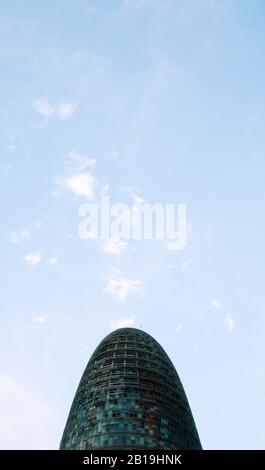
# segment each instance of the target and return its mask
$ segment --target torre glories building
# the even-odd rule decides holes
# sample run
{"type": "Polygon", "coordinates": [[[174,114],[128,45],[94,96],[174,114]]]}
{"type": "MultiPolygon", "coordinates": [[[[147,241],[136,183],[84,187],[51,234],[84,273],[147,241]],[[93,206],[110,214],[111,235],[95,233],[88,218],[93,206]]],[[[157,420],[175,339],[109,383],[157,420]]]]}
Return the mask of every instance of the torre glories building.
{"type": "Polygon", "coordinates": [[[61,441],[60,449],[66,449],[85,450],[89,449],[142,450],[152,449],[161,450],[201,450],[201,444],[189,404],[184,390],[175,368],[166,353],[156,340],[141,330],[130,328],[122,328],[113,332],[103,339],[91,357],[81,379],[72,404],[61,441]]]}

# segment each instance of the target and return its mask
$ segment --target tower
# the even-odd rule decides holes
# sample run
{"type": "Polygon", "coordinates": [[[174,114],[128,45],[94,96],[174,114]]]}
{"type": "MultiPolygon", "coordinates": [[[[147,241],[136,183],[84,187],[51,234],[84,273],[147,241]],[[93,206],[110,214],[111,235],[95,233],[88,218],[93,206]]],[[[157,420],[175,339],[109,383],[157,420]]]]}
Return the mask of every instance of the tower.
{"type": "Polygon", "coordinates": [[[60,449],[114,449],[118,450],[139,449],[157,449],[170,450],[201,449],[200,441],[190,407],[182,385],[174,366],[159,343],[148,334],[135,328],[121,328],[111,333],[103,339],[91,357],[80,381],[66,424],[61,442],[60,449]]]}

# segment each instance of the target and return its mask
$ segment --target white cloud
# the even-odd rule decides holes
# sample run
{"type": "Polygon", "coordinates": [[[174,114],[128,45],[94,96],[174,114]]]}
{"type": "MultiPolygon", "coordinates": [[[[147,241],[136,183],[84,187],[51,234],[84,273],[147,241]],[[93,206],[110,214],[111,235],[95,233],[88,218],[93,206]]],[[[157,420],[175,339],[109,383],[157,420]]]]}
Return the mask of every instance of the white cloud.
{"type": "Polygon", "coordinates": [[[132,187],[126,187],[120,186],[122,187],[118,188],[120,191],[125,192],[132,198],[134,204],[141,204],[145,202],[145,199],[144,199],[136,193],[136,190],[132,187]]]}
{"type": "Polygon", "coordinates": [[[49,264],[52,265],[54,265],[58,263],[58,258],[56,257],[51,257],[49,260],[49,264]]]}
{"type": "Polygon", "coordinates": [[[40,263],[42,259],[42,254],[39,252],[35,252],[37,253],[28,253],[24,258],[24,259],[30,266],[34,266],[40,263]]]}
{"type": "Polygon", "coordinates": [[[51,105],[47,97],[42,97],[38,99],[33,103],[33,107],[37,113],[44,117],[46,119],[50,118],[55,112],[55,110],[51,105]]]}
{"type": "Polygon", "coordinates": [[[171,4],[170,0],[123,0],[123,4],[122,4],[125,9],[132,9],[130,8],[140,9],[148,7],[153,7],[168,8],[171,4]]]}
{"type": "Polygon", "coordinates": [[[125,241],[118,238],[112,237],[113,238],[106,239],[102,244],[102,251],[106,254],[114,255],[118,255],[120,254],[127,249],[128,243],[125,241]]]}
{"type": "Polygon", "coordinates": [[[187,272],[192,264],[191,260],[189,259],[185,259],[180,262],[180,268],[181,272],[185,273],[186,272],[187,272]]]}
{"type": "Polygon", "coordinates": [[[72,56],[70,59],[70,65],[72,65],[76,67],[83,66],[87,66],[91,64],[91,60],[87,53],[86,53],[82,51],[76,51],[72,56]]]}
{"type": "Polygon", "coordinates": [[[179,334],[181,333],[182,329],[182,325],[178,324],[176,328],[176,333],[179,334]]]}
{"type": "Polygon", "coordinates": [[[132,327],[135,323],[136,321],[134,317],[130,316],[126,317],[116,318],[112,318],[110,321],[111,328],[115,329],[128,327],[132,327]]]}
{"type": "Polygon", "coordinates": [[[40,315],[35,317],[34,316],[33,321],[38,324],[42,324],[47,322],[48,318],[46,315],[40,315]]]}
{"type": "Polygon", "coordinates": [[[34,222],[34,227],[38,229],[39,228],[43,226],[43,220],[41,219],[39,219],[34,222]]]}
{"type": "Polygon", "coordinates": [[[69,103],[63,102],[57,107],[56,112],[56,113],[59,119],[64,120],[66,120],[70,118],[73,114],[75,110],[76,106],[72,103],[69,103]]]}
{"type": "MultiPolygon", "coordinates": [[[[235,321],[233,317],[230,313],[226,313],[224,317],[224,321],[229,331],[233,330],[235,327],[235,321]]],[[[211,306],[215,309],[219,310],[223,309],[223,306],[219,299],[214,298],[211,302],[211,306]]]]}
{"type": "Polygon", "coordinates": [[[142,197],[138,195],[137,195],[132,189],[129,193],[132,198],[134,203],[137,204],[141,204],[145,202],[145,201],[142,197]]]}
{"type": "Polygon", "coordinates": [[[86,172],[70,176],[69,178],[65,178],[63,181],[64,186],[77,196],[79,197],[82,196],[89,200],[93,199],[94,195],[95,185],[95,178],[90,173],[86,172]]]}
{"type": "Polygon", "coordinates": [[[115,150],[110,152],[110,156],[113,158],[119,158],[120,157],[120,153],[117,151],[115,150]]]}
{"type": "Polygon", "coordinates": [[[26,230],[22,230],[19,234],[21,239],[30,239],[31,237],[31,232],[29,230],[25,229],[26,230]]]}
{"type": "Polygon", "coordinates": [[[12,231],[11,232],[9,238],[10,242],[13,243],[17,243],[22,240],[28,240],[32,238],[32,234],[31,234],[30,230],[25,229],[18,232],[12,231]]]}
{"type": "MultiPolygon", "coordinates": [[[[0,182],[7,182],[9,178],[11,171],[13,168],[13,166],[9,164],[2,166],[2,168],[0,168],[0,182]]],[[[9,148],[8,146],[7,148],[9,148]]]]}
{"type": "MultiPolygon", "coordinates": [[[[50,194],[51,194],[51,196],[55,198],[59,198],[60,196],[60,191],[58,190],[52,190],[50,194]]],[[[59,178],[55,178],[56,182],[58,185],[62,185],[62,180],[59,178]]]]}
{"type": "Polygon", "coordinates": [[[12,378],[4,375],[0,375],[0,445],[2,450],[12,450],[17,449],[23,450],[44,449],[51,448],[55,439],[54,430],[55,422],[53,414],[53,410],[49,402],[40,398],[25,386],[20,384],[12,378]]]}
{"type": "Polygon", "coordinates": [[[77,197],[85,197],[88,201],[94,198],[95,191],[96,181],[93,175],[89,172],[84,170],[89,166],[93,166],[95,163],[95,159],[91,159],[85,155],[81,155],[78,151],[74,151],[70,152],[65,164],[65,168],[64,173],[61,177],[55,179],[55,180],[59,189],[60,190],[52,191],[52,195],[59,196],[62,189],[70,191],[77,197]]]}
{"type": "Polygon", "coordinates": [[[100,195],[103,195],[101,196],[108,194],[110,186],[108,182],[106,181],[104,181],[101,186],[100,191],[100,195]]]}
{"type": "Polygon", "coordinates": [[[52,105],[47,97],[41,97],[34,101],[32,105],[35,111],[40,115],[46,120],[47,120],[55,115],[58,119],[65,120],[69,119],[73,114],[76,108],[76,104],[69,102],[62,102],[56,106],[52,105]]]}
{"type": "MultiPolygon", "coordinates": [[[[106,65],[106,61],[101,57],[97,55],[93,54],[92,55],[83,50],[77,50],[74,54],[70,56],[66,64],[71,67],[85,67],[89,72],[94,74],[95,72],[102,73],[106,65]]],[[[88,7],[89,15],[97,9],[93,7],[88,7]]],[[[83,13],[85,17],[88,14],[83,13]]]]}
{"type": "Polygon", "coordinates": [[[75,150],[69,153],[69,157],[66,163],[66,169],[71,172],[81,172],[90,166],[90,167],[95,165],[96,161],[94,158],[91,158],[86,155],[84,155],[75,150]]]}
{"type": "Polygon", "coordinates": [[[136,291],[142,290],[142,282],[139,280],[126,279],[122,278],[119,278],[115,279],[109,279],[106,286],[103,290],[104,293],[113,295],[117,297],[121,301],[125,300],[129,293],[136,291]]]}
{"type": "Polygon", "coordinates": [[[12,231],[10,234],[9,238],[10,242],[14,243],[18,243],[19,239],[19,238],[16,232],[12,231]]]}
{"type": "Polygon", "coordinates": [[[225,318],[224,320],[227,327],[229,331],[233,330],[235,327],[235,321],[231,314],[230,313],[226,313],[225,318]]]}
{"type": "Polygon", "coordinates": [[[216,309],[221,309],[223,307],[221,302],[218,299],[214,298],[213,300],[212,298],[211,305],[212,307],[216,309]]]}

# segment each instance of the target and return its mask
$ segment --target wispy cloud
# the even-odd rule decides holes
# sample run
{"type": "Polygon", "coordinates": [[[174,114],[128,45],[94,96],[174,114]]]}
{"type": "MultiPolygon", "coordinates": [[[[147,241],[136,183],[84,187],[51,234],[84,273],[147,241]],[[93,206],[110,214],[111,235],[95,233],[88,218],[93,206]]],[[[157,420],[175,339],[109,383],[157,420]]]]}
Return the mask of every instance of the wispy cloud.
{"type": "Polygon", "coordinates": [[[134,204],[141,204],[145,202],[145,198],[144,200],[140,195],[137,194],[137,190],[136,190],[132,187],[131,187],[122,186],[118,188],[119,190],[128,194],[131,198],[134,204]]]}
{"type": "Polygon", "coordinates": [[[11,243],[17,243],[20,241],[25,240],[29,240],[32,238],[32,234],[30,230],[26,229],[24,229],[22,230],[17,232],[13,231],[11,231],[9,235],[9,239],[11,243]]]}
{"type": "Polygon", "coordinates": [[[101,185],[100,191],[100,195],[103,195],[101,196],[108,194],[110,186],[108,182],[107,181],[103,181],[103,183],[101,185]]]}
{"type": "Polygon", "coordinates": [[[95,185],[95,178],[89,173],[81,173],[68,177],[70,178],[65,178],[63,181],[64,186],[68,189],[75,195],[78,197],[82,196],[89,200],[93,199],[94,195],[95,185]]]}
{"type": "Polygon", "coordinates": [[[129,327],[132,327],[136,322],[135,318],[132,316],[126,316],[128,317],[115,318],[111,318],[110,321],[111,328],[114,329],[129,327]]]}
{"type": "Polygon", "coordinates": [[[51,257],[49,260],[49,264],[52,265],[53,265],[57,264],[59,260],[58,259],[57,257],[51,257]]]}
{"type": "Polygon", "coordinates": [[[227,327],[229,331],[232,331],[235,327],[235,321],[231,314],[230,313],[226,313],[224,320],[227,327]]]}
{"type": "Polygon", "coordinates": [[[37,229],[41,228],[43,225],[44,221],[41,219],[37,219],[34,223],[34,227],[37,229]]]}
{"type": "Polygon", "coordinates": [[[118,238],[112,237],[113,238],[106,239],[102,244],[102,250],[105,254],[112,255],[119,255],[127,249],[128,243],[125,241],[118,238]]]}
{"type": "Polygon", "coordinates": [[[29,254],[25,255],[24,260],[31,266],[35,266],[40,263],[42,259],[42,255],[41,252],[37,252],[35,253],[27,253],[29,254]]]}
{"type": "MultiPolygon", "coordinates": [[[[235,321],[232,315],[230,315],[232,314],[227,312],[224,317],[224,322],[228,330],[231,331],[235,328],[235,321]]],[[[211,307],[222,312],[223,314],[224,310],[224,307],[220,300],[216,298],[213,298],[211,302],[211,307]]]]}
{"type": "Polygon", "coordinates": [[[73,114],[76,108],[76,107],[73,103],[69,103],[63,102],[57,107],[56,112],[56,113],[59,119],[64,120],[66,120],[70,118],[73,114]]]}
{"type": "Polygon", "coordinates": [[[211,301],[211,306],[216,309],[221,309],[223,306],[221,302],[219,302],[221,301],[215,298],[214,297],[211,301]]]}
{"type": "Polygon", "coordinates": [[[175,331],[176,331],[177,334],[180,334],[182,330],[182,325],[180,324],[178,324],[175,331]]]}
{"type": "Polygon", "coordinates": [[[140,280],[136,280],[121,278],[122,277],[118,278],[112,279],[107,280],[107,284],[105,288],[103,288],[103,292],[107,294],[110,294],[116,297],[121,301],[124,301],[130,293],[137,291],[141,291],[142,289],[142,283],[140,280]]]}
{"type": "Polygon", "coordinates": [[[181,272],[185,273],[185,272],[189,271],[190,267],[191,269],[192,264],[192,260],[190,259],[185,259],[180,262],[180,268],[181,272]]]}
{"type": "Polygon", "coordinates": [[[47,97],[41,97],[33,102],[32,106],[34,110],[46,120],[52,117],[56,117],[61,120],[66,120],[71,118],[76,108],[76,106],[74,103],[62,101],[59,105],[52,105],[47,97]]]}
{"type": "MultiPolygon", "coordinates": [[[[77,50],[70,56],[65,65],[69,67],[82,68],[86,68],[87,72],[94,76],[99,77],[104,70],[106,66],[106,59],[93,52],[88,53],[88,50],[77,50]]],[[[91,12],[95,12],[97,8],[89,7],[89,17],[91,12]]],[[[85,14],[84,12],[84,16],[88,16],[85,14]]]]}
{"type": "Polygon", "coordinates": [[[84,170],[88,167],[94,166],[96,163],[96,159],[83,154],[75,150],[73,150],[69,153],[68,158],[66,164],[66,169],[71,172],[80,172],[84,170]]]}
{"type": "MultiPolygon", "coordinates": [[[[9,164],[2,165],[4,166],[0,168],[0,182],[2,183],[6,183],[9,179],[9,177],[13,168],[13,165],[9,164]]],[[[7,148],[9,148],[8,146],[7,148]]]]}
{"type": "Polygon", "coordinates": [[[33,106],[34,110],[46,120],[53,116],[55,112],[55,110],[46,97],[41,97],[34,102],[32,106],[33,106]]]}
{"type": "Polygon", "coordinates": [[[46,315],[41,315],[37,316],[33,318],[33,322],[39,324],[43,324],[47,322],[48,318],[48,316],[46,315]]]}
{"type": "Polygon", "coordinates": [[[71,192],[75,197],[83,197],[88,200],[92,200],[94,198],[95,192],[96,181],[94,176],[90,172],[86,170],[87,167],[95,165],[95,160],[83,155],[76,151],[71,151],[66,161],[64,174],[61,177],[55,178],[59,191],[55,191],[51,194],[59,195],[62,190],[67,190],[71,192]]]}
{"type": "Polygon", "coordinates": [[[134,9],[140,9],[150,7],[154,7],[167,8],[171,5],[171,1],[169,0],[123,0],[122,6],[127,10],[134,9]]]}

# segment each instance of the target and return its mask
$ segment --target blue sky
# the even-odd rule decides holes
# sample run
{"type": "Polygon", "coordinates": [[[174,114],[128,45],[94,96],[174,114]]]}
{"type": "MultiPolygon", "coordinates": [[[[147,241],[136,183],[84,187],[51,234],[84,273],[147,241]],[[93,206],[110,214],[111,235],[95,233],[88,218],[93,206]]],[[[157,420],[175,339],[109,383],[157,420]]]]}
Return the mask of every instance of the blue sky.
{"type": "Polygon", "coordinates": [[[265,447],[265,371],[264,264],[265,90],[265,3],[259,0],[128,0],[22,2],[1,2],[0,37],[1,72],[0,153],[1,226],[0,366],[0,448],[57,448],[75,391],[86,363],[99,341],[114,328],[125,325],[143,328],[158,340],[170,356],[180,376],[189,399],[204,449],[253,449],[265,447]],[[151,203],[186,203],[189,234],[185,250],[170,252],[162,241],[133,241],[123,244],[80,240],[78,233],[78,207],[88,200],[97,201],[101,192],[107,192],[113,202],[132,203],[137,196],[151,203]],[[85,175],[82,180],[73,178],[77,173],[85,175]]]}

